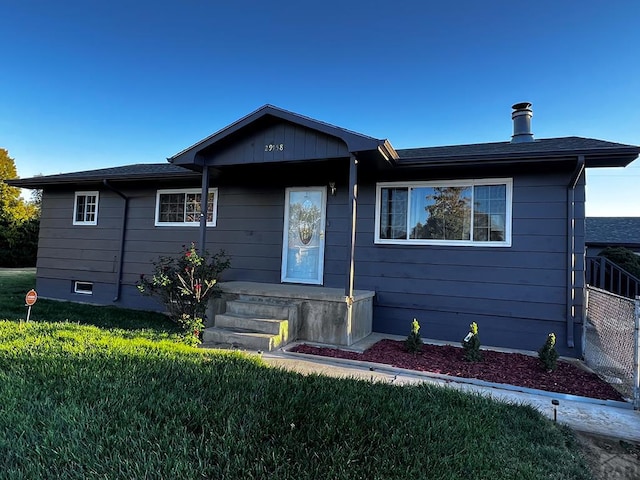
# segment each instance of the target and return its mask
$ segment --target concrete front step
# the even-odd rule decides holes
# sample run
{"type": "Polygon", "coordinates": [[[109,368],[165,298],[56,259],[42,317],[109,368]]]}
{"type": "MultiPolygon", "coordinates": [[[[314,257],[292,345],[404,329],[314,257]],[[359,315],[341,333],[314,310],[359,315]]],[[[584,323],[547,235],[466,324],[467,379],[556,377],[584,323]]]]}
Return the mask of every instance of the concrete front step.
{"type": "Polygon", "coordinates": [[[263,333],[225,329],[216,327],[208,327],[203,332],[203,343],[225,344],[239,347],[251,350],[271,351],[277,349],[282,343],[282,336],[263,333]]]}
{"type": "Polygon", "coordinates": [[[291,326],[290,319],[297,320],[297,311],[295,306],[289,303],[262,301],[251,298],[241,298],[239,299],[226,301],[225,313],[214,315],[214,326],[203,330],[203,343],[220,343],[248,349],[270,351],[286,344],[293,338],[289,330],[291,326]]]}
{"type": "Polygon", "coordinates": [[[288,336],[288,321],[269,318],[258,318],[241,315],[231,314],[219,314],[215,316],[215,326],[224,329],[238,329],[282,336],[285,340],[288,336]]]}
{"type": "Polygon", "coordinates": [[[237,300],[227,301],[226,306],[226,313],[229,314],[247,317],[277,319],[288,319],[291,306],[287,305],[248,300],[245,299],[241,300],[237,300]]]}

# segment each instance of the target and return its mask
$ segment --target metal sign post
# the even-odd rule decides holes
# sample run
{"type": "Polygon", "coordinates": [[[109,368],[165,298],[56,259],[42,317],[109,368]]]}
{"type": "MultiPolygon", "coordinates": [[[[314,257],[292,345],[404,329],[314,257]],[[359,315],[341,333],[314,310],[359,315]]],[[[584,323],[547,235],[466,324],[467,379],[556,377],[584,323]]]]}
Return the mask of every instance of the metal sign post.
{"type": "Polygon", "coordinates": [[[36,302],[37,300],[37,295],[36,290],[32,289],[26,294],[25,299],[25,303],[28,308],[27,312],[26,321],[28,322],[30,318],[31,308],[36,302]]]}

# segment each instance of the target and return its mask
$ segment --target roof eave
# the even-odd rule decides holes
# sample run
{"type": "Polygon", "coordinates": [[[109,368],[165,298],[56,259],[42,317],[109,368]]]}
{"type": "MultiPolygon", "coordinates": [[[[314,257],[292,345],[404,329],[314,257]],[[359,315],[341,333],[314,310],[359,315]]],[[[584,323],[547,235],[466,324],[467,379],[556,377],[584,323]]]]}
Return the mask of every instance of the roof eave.
{"type": "Polygon", "coordinates": [[[380,154],[386,162],[393,166],[396,166],[399,156],[397,152],[393,147],[389,141],[385,139],[386,140],[381,140],[379,145],[377,149],[380,154]]]}
{"type": "Polygon", "coordinates": [[[574,159],[581,155],[585,156],[586,168],[613,167],[625,167],[639,157],[640,148],[626,148],[624,149],[614,149],[606,151],[562,151],[533,153],[517,153],[499,156],[492,154],[466,155],[439,157],[421,157],[401,158],[398,162],[398,166],[422,166],[435,167],[481,165],[499,165],[520,164],[544,161],[554,162],[574,159]]]}
{"type": "MultiPolygon", "coordinates": [[[[53,176],[35,177],[24,179],[13,179],[5,181],[8,185],[21,188],[34,189],[39,189],[50,186],[102,183],[105,180],[123,182],[128,182],[145,180],[159,180],[167,178],[167,174],[155,173],[150,174],[117,175],[93,176],[77,176],[73,177],[53,176]]],[[[201,178],[196,172],[185,171],[185,173],[179,172],[171,172],[171,179],[186,179],[201,178]]]]}

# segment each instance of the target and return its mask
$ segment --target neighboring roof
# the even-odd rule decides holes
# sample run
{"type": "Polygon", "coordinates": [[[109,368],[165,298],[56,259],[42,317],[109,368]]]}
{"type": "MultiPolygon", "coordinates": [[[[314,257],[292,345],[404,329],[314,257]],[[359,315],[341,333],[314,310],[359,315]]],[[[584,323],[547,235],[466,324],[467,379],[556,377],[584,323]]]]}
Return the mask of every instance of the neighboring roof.
{"type": "Polygon", "coordinates": [[[267,104],[224,128],[167,159],[170,163],[185,165],[194,165],[198,164],[196,157],[199,153],[215,144],[224,140],[243,129],[266,118],[270,117],[290,122],[341,139],[347,146],[350,152],[373,151],[378,150],[385,157],[392,159],[398,158],[396,152],[387,140],[381,140],[317,120],[267,104]]]}
{"type": "Polygon", "coordinates": [[[640,217],[586,217],[586,242],[588,245],[615,246],[625,246],[629,247],[633,246],[640,247],[640,217]]]}
{"type": "Polygon", "coordinates": [[[585,155],[586,167],[626,166],[640,155],[640,146],[635,146],[588,138],[576,137],[559,137],[519,143],[504,142],[407,149],[398,149],[398,164],[412,166],[449,166],[454,165],[477,164],[479,160],[489,160],[502,163],[515,163],[534,159],[549,160],[554,160],[585,155]]]}
{"type": "Polygon", "coordinates": [[[96,182],[101,182],[105,180],[132,181],[138,181],[141,179],[160,179],[169,178],[173,179],[182,177],[189,178],[200,178],[200,175],[190,170],[167,163],[158,163],[156,164],[137,164],[108,168],[44,176],[38,176],[25,179],[14,179],[5,181],[10,185],[23,188],[40,188],[51,185],[96,182]]]}

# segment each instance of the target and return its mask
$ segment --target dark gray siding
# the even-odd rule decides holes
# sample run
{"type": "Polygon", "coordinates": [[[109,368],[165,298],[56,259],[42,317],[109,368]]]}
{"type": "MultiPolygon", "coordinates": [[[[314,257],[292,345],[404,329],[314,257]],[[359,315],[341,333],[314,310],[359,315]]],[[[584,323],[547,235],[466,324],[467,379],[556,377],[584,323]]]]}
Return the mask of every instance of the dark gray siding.
{"type": "Polygon", "coordinates": [[[297,125],[287,122],[282,122],[277,124],[266,126],[251,133],[245,133],[241,140],[231,143],[228,147],[207,153],[207,164],[214,166],[265,163],[311,159],[347,157],[349,153],[344,142],[337,138],[297,125]]]}
{"type": "MultiPolygon", "coordinates": [[[[100,190],[98,226],[74,226],[72,222],[74,191],[46,191],[43,203],[38,262],[38,290],[43,298],[54,298],[103,304],[113,304],[115,297],[124,200],[110,190],[100,190]],[[94,282],[94,288],[91,296],[72,293],[75,280],[94,282]]],[[[273,283],[280,283],[285,191],[286,186],[323,186],[328,181],[313,174],[304,176],[305,168],[298,177],[301,184],[283,178],[280,185],[241,187],[225,184],[219,186],[217,225],[207,229],[207,250],[212,254],[224,249],[231,261],[231,268],[223,273],[222,281],[240,280],[273,283]]],[[[161,255],[174,256],[187,244],[200,242],[199,227],[155,226],[155,205],[157,188],[197,188],[199,185],[154,184],[147,187],[139,185],[134,189],[122,189],[122,193],[128,197],[128,216],[126,229],[121,294],[116,304],[127,307],[159,309],[159,305],[137,292],[136,285],[141,276],[152,273],[152,262],[161,255]]],[[[340,287],[345,286],[349,206],[345,188],[339,187],[336,197],[328,196],[327,204],[325,286],[340,287]]]]}
{"type": "MultiPolygon", "coordinates": [[[[560,352],[578,356],[577,349],[566,349],[567,249],[567,185],[571,171],[552,173],[517,172],[487,177],[513,177],[512,247],[459,247],[374,245],[375,181],[363,174],[359,183],[355,288],[374,291],[374,331],[407,335],[413,318],[420,320],[423,337],[460,342],[472,321],[478,323],[483,344],[537,350],[549,332],[556,333],[560,352]]],[[[211,254],[223,249],[231,258],[231,267],[220,279],[280,283],[285,187],[290,186],[320,186],[336,180],[337,195],[327,197],[327,212],[324,286],[344,288],[349,259],[350,211],[345,168],[335,164],[321,168],[295,164],[267,177],[264,170],[241,186],[244,176],[224,175],[211,184],[219,187],[217,226],[207,229],[207,249],[211,254]]],[[[38,265],[38,287],[40,296],[108,304],[115,298],[121,222],[124,200],[111,191],[100,189],[98,226],[72,226],[73,191],[46,191],[43,204],[38,265]],[[94,282],[94,296],[72,294],[73,280],[94,282]]],[[[135,286],[142,274],[151,274],[151,262],[161,255],[176,255],[184,245],[199,241],[198,227],[155,227],[154,220],[156,191],[160,188],[199,187],[193,184],[155,183],[122,190],[129,200],[121,294],[116,305],[149,309],[161,308],[154,300],[141,296],[135,286]]],[[[576,274],[575,343],[579,347],[582,312],[584,255],[584,177],[576,190],[576,274]]]]}
{"type": "MultiPolygon", "coordinates": [[[[374,330],[403,335],[408,334],[413,317],[421,323],[423,337],[459,342],[465,335],[471,322],[478,322],[483,344],[536,350],[544,343],[547,333],[555,332],[558,338],[558,347],[569,353],[566,347],[567,185],[570,175],[566,173],[540,175],[528,173],[513,175],[512,247],[459,247],[374,245],[375,184],[360,185],[358,234],[357,241],[356,288],[375,290],[374,330]]],[[[584,196],[577,192],[577,246],[583,245],[584,196]]],[[[582,260],[583,248],[578,247],[579,268],[583,270],[582,260]]],[[[582,307],[580,299],[575,307],[579,316],[582,307]]]]}
{"type": "Polygon", "coordinates": [[[98,225],[73,225],[74,191],[57,192],[53,191],[45,191],[43,196],[37,266],[37,288],[40,296],[54,298],[103,304],[110,302],[115,294],[115,285],[119,248],[119,236],[122,214],[122,200],[111,192],[100,192],[99,199],[98,225]],[[92,296],[73,293],[74,281],[94,282],[94,292],[92,296]]]}
{"type": "MultiPolygon", "coordinates": [[[[232,268],[223,274],[225,280],[242,279],[252,281],[279,282],[283,216],[284,191],[280,189],[268,189],[246,190],[229,187],[219,187],[217,226],[207,228],[207,250],[213,254],[223,249],[231,259],[232,268]]],[[[195,227],[154,227],[155,189],[151,190],[139,191],[139,196],[131,202],[131,211],[126,244],[124,279],[125,283],[136,282],[141,274],[150,272],[149,264],[160,255],[176,255],[184,245],[199,242],[199,229],[195,227]]]]}

